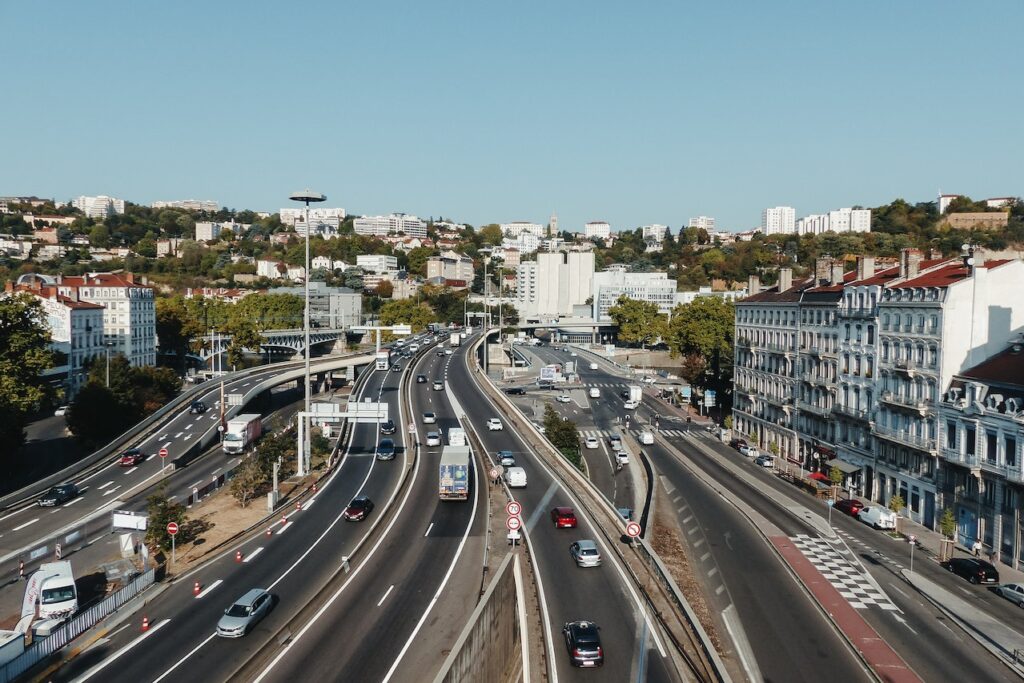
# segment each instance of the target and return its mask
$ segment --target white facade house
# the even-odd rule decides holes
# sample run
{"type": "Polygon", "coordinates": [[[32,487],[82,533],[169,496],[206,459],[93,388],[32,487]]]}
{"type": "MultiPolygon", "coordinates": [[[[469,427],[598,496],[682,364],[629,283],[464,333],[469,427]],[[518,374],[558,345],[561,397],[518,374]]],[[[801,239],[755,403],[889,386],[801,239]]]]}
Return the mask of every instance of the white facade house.
{"type": "Polygon", "coordinates": [[[584,237],[588,239],[598,239],[607,240],[611,233],[611,227],[607,222],[601,221],[593,221],[585,224],[584,229],[584,237]]]}
{"type": "Polygon", "coordinates": [[[698,290],[682,291],[675,292],[675,305],[684,305],[692,303],[698,298],[705,297],[718,298],[726,302],[734,302],[744,298],[748,295],[746,288],[731,290],[714,291],[711,286],[700,286],[698,290]]]}
{"type": "Polygon", "coordinates": [[[960,197],[962,195],[954,194],[940,194],[937,202],[939,215],[944,214],[952,201],[960,197]]]}
{"type": "Polygon", "coordinates": [[[609,310],[617,303],[619,298],[624,296],[637,300],[657,304],[659,313],[669,315],[675,305],[676,289],[676,281],[668,279],[665,272],[637,273],[614,270],[595,273],[593,277],[593,290],[592,315],[595,322],[606,322],[611,320],[609,310]]]}
{"type": "Polygon", "coordinates": [[[187,200],[155,201],[151,205],[152,208],[176,208],[194,211],[217,212],[220,208],[217,202],[210,200],[199,200],[189,199],[187,200]]]}
{"type": "Polygon", "coordinates": [[[441,255],[428,257],[426,267],[426,276],[428,280],[438,277],[448,280],[459,280],[469,284],[473,283],[474,275],[473,259],[468,256],[451,251],[444,251],[441,255]]]}
{"type": "Polygon", "coordinates": [[[282,262],[275,260],[266,260],[262,259],[256,261],[257,273],[257,277],[265,277],[271,279],[277,279],[285,277],[288,268],[282,262]]]}
{"type": "Polygon", "coordinates": [[[427,224],[416,216],[399,213],[395,213],[385,216],[366,216],[355,218],[353,223],[355,234],[385,236],[391,234],[403,234],[410,237],[427,238],[427,224]]]}
{"type": "Polygon", "coordinates": [[[398,267],[397,257],[387,255],[367,254],[357,255],[357,260],[356,265],[367,272],[374,273],[383,273],[391,271],[396,271],[398,267]]]}
{"type": "Polygon", "coordinates": [[[98,196],[78,196],[70,202],[75,208],[83,212],[87,217],[94,218],[105,218],[117,214],[124,214],[125,210],[125,201],[107,196],[102,195],[98,196]]]}
{"type": "Polygon", "coordinates": [[[843,233],[852,232],[863,233],[870,232],[871,224],[871,209],[860,209],[843,208],[823,214],[811,214],[796,221],[796,232],[800,235],[816,235],[828,232],[843,233]]]}
{"type": "Polygon", "coordinates": [[[688,227],[701,228],[711,233],[715,230],[715,219],[711,216],[700,216],[689,218],[688,227]]]}
{"type": "Polygon", "coordinates": [[[226,221],[224,222],[196,222],[195,233],[197,241],[207,241],[216,239],[225,231],[231,232],[238,237],[251,229],[251,224],[244,224],[233,221],[226,221]]]}
{"type": "MultiPolygon", "coordinates": [[[[337,222],[343,221],[346,217],[346,213],[344,209],[339,207],[332,208],[324,207],[311,207],[308,209],[310,221],[314,223],[321,220],[336,219],[337,222]]],[[[282,224],[291,226],[295,226],[296,222],[304,220],[306,209],[305,207],[280,208],[279,215],[282,224]]]]}
{"type": "Polygon", "coordinates": [[[303,237],[309,232],[311,238],[317,236],[327,239],[333,239],[338,237],[340,230],[340,220],[336,217],[311,217],[308,225],[302,217],[294,222],[296,235],[303,237]]]}
{"type": "Polygon", "coordinates": [[[592,294],[592,282],[594,275],[594,254],[590,252],[554,252],[538,254],[536,262],[522,262],[517,268],[517,300],[520,313],[527,315],[554,316],[572,315],[574,306],[583,305],[592,294]]]}
{"type": "Polygon", "coordinates": [[[766,235],[777,234],[791,234],[795,232],[795,211],[794,207],[781,206],[763,209],[760,230],[766,235]]]}
{"type": "Polygon", "coordinates": [[[660,246],[663,241],[668,230],[667,225],[655,224],[651,224],[642,226],[642,237],[645,242],[654,243],[660,246]]]}
{"type": "Polygon", "coordinates": [[[541,245],[543,238],[533,233],[524,232],[513,238],[503,238],[501,247],[505,250],[515,250],[521,254],[529,254],[537,252],[541,245]]]}
{"type": "Polygon", "coordinates": [[[501,231],[503,236],[514,240],[523,234],[528,234],[536,236],[539,239],[544,237],[546,232],[544,226],[539,224],[521,221],[506,223],[498,225],[501,231]]]}

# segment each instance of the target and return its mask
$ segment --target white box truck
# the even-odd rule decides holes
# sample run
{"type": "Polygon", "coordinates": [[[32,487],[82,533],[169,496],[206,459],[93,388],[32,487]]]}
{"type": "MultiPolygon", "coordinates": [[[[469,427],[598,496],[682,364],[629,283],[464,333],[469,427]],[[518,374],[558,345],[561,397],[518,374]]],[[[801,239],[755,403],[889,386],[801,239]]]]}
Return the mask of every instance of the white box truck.
{"type": "Polygon", "coordinates": [[[377,352],[376,351],[375,362],[375,370],[388,370],[390,365],[390,352],[387,350],[382,350],[377,352]]]}
{"type": "Polygon", "coordinates": [[[439,466],[439,499],[444,500],[467,500],[469,493],[469,478],[471,463],[471,452],[468,446],[448,446],[443,449],[439,466]]]}
{"type": "Polygon", "coordinates": [[[451,347],[455,347],[460,346],[461,342],[461,336],[459,332],[450,332],[449,344],[451,347]]]}
{"type": "Polygon", "coordinates": [[[451,446],[468,446],[466,434],[464,429],[452,427],[448,431],[448,444],[451,446]]]}
{"type": "Polygon", "coordinates": [[[69,617],[78,610],[77,593],[72,567],[70,561],[60,561],[41,564],[35,575],[39,577],[39,618],[43,620],[48,619],[64,619],[69,617]]]}
{"type": "Polygon", "coordinates": [[[241,414],[228,421],[223,440],[223,453],[228,454],[241,454],[261,436],[261,416],[257,414],[241,414]]]}

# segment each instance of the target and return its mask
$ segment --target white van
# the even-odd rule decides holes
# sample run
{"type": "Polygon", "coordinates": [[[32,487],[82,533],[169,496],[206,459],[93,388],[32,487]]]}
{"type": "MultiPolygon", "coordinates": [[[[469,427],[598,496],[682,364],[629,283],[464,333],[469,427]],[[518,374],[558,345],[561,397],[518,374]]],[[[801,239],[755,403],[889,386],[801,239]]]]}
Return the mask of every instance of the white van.
{"type": "Polygon", "coordinates": [[[41,564],[37,572],[39,579],[39,619],[61,619],[68,618],[78,610],[77,591],[71,563],[67,560],[41,564]]]}
{"type": "Polygon", "coordinates": [[[596,387],[591,387],[589,390],[589,394],[590,398],[600,398],[601,394],[600,389],[596,387]]]}
{"type": "Polygon", "coordinates": [[[511,488],[525,488],[527,485],[527,478],[525,470],[521,467],[508,467],[505,472],[505,478],[507,485],[511,488]]]}
{"type": "Polygon", "coordinates": [[[589,369],[592,370],[598,370],[598,364],[595,362],[591,362],[589,365],[589,369]]]}
{"type": "Polygon", "coordinates": [[[640,433],[639,439],[640,443],[646,445],[650,445],[654,444],[654,437],[653,433],[647,430],[645,430],[640,433]]]}

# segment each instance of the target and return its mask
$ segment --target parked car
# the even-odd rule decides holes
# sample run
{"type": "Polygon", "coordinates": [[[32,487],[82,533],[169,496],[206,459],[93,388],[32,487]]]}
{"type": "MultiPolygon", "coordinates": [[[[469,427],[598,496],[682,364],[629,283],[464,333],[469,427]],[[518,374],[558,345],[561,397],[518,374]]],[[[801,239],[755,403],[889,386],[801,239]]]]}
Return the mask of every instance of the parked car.
{"type": "Polygon", "coordinates": [[[737,450],[741,450],[741,447],[747,446],[747,442],[743,439],[739,438],[732,438],[729,443],[729,446],[737,450]]]}
{"type": "Polygon", "coordinates": [[[381,439],[378,445],[376,456],[378,460],[390,460],[394,459],[396,452],[395,442],[389,438],[381,439]]]}
{"type": "Polygon", "coordinates": [[[577,519],[572,507],[559,506],[552,509],[550,514],[553,523],[556,528],[576,528],[577,524],[577,519]]]}
{"type": "Polygon", "coordinates": [[[434,431],[429,431],[426,435],[426,444],[428,447],[435,446],[441,446],[441,436],[440,432],[434,431]]]}
{"type": "Polygon", "coordinates": [[[79,492],[75,484],[70,483],[53,486],[36,501],[39,506],[55,506],[68,501],[76,497],[79,492]]]}
{"type": "Polygon", "coordinates": [[[504,389],[504,392],[508,395],[526,395],[526,390],[522,387],[512,387],[504,389]]]}
{"type": "Polygon", "coordinates": [[[515,465],[515,458],[512,451],[507,450],[497,451],[496,457],[500,465],[507,467],[515,465]]]}
{"type": "Polygon", "coordinates": [[[643,376],[640,381],[647,384],[654,384],[657,380],[657,378],[653,376],[643,376]]]}
{"type": "Polygon", "coordinates": [[[433,412],[424,412],[422,418],[422,422],[425,424],[435,424],[437,420],[436,419],[436,414],[433,412]]]}
{"type": "Polygon", "coordinates": [[[755,465],[766,468],[774,468],[775,464],[774,456],[768,455],[761,455],[755,458],[755,465]]]}
{"type": "Polygon", "coordinates": [[[268,612],[272,604],[272,595],[263,588],[254,588],[243,595],[228,608],[218,622],[216,629],[216,634],[221,637],[244,637],[268,612]]]}
{"type": "Polygon", "coordinates": [[[597,438],[592,436],[587,436],[584,441],[586,449],[595,449],[599,448],[599,442],[597,438]]]}
{"type": "Polygon", "coordinates": [[[487,429],[490,431],[503,431],[503,426],[499,418],[490,418],[487,422],[487,429]]]}
{"type": "Polygon", "coordinates": [[[207,405],[202,401],[197,400],[192,402],[189,409],[189,414],[201,414],[205,413],[208,409],[207,405]]]}
{"type": "Polygon", "coordinates": [[[571,401],[571,397],[566,394],[559,394],[555,400],[560,403],[568,403],[571,401]]]}
{"type": "Polygon", "coordinates": [[[1019,607],[1024,608],[1024,584],[1016,583],[1011,583],[998,586],[994,589],[996,593],[1014,603],[1019,607]]]}
{"type": "Polygon", "coordinates": [[[145,460],[146,457],[137,446],[124,451],[120,456],[118,462],[121,467],[135,467],[145,460]]]}
{"type": "Polygon", "coordinates": [[[431,388],[435,391],[441,391],[444,389],[444,385],[443,381],[439,380],[434,380],[431,388]]]}
{"type": "Polygon", "coordinates": [[[343,515],[346,520],[351,521],[363,521],[374,508],[374,503],[367,497],[362,496],[354,498],[346,508],[343,515]]]}
{"type": "Polygon", "coordinates": [[[532,421],[533,426],[541,433],[544,434],[546,433],[546,429],[544,425],[540,423],[534,421],[533,423],[532,421]]]}
{"type": "Polygon", "coordinates": [[[69,407],[67,405],[63,405],[58,407],[54,412],[54,416],[66,416],[69,407]]]}
{"type": "Polygon", "coordinates": [[[416,383],[425,383],[428,381],[427,380],[426,376],[422,374],[418,374],[416,377],[416,383]]]}
{"type": "Polygon", "coordinates": [[[580,540],[571,544],[570,549],[570,553],[578,567],[596,567],[601,565],[601,556],[599,551],[595,542],[591,540],[580,540]]]}
{"type": "Polygon", "coordinates": [[[584,667],[603,666],[603,652],[597,626],[593,622],[585,621],[567,622],[562,629],[572,666],[584,667]]]}
{"type": "Polygon", "coordinates": [[[978,558],[953,558],[940,564],[949,571],[968,580],[972,584],[999,583],[999,574],[996,568],[989,562],[978,558]]]}
{"type": "Polygon", "coordinates": [[[743,455],[747,457],[757,458],[760,455],[758,451],[755,447],[748,445],[744,445],[739,448],[739,452],[743,455]]]}
{"type": "Polygon", "coordinates": [[[860,512],[864,507],[864,503],[856,499],[841,499],[835,503],[835,509],[853,517],[857,517],[860,512]]]}
{"type": "Polygon", "coordinates": [[[393,420],[389,419],[382,423],[380,429],[381,433],[386,434],[394,434],[397,428],[393,420]]]}
{"type": "Polygon", "coordinates": [[[886,529],[895,530],[896,526],[896,514],[884,507],[879,505],[870,505],[862,508],[856,516],[859,520],[878,529],[886,529]]]}

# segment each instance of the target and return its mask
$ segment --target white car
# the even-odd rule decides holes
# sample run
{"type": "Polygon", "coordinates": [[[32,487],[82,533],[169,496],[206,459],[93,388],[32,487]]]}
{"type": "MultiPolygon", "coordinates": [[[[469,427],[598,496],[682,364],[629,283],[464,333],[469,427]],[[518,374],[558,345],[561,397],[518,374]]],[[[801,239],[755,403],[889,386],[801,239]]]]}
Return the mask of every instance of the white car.
{"type": "Polygon", "coordinates": [[[600,398],[601,394],[600,389],[596,387],[591,387],[589,390],[589,396],[592,398],[600,398]]]}
{"type": "Polygon", "coordinates": [[[617,463],[623,465],[628,464],[628,454],[625,450],[620,450],[615,452],[615,458],[617,463]]]}
{"type": "Polygon", "coordinates": [[[562,395],[557,396],[555,400],[560,403],[569,403],[571,400],[570,396],[564,394],[562,395]]]}
{"type": "Polygon", "coordinates": [[[423,415],[422,420],[424,424],[436,424],[436,414],[432,412],[424,412],[423,415]]]}
{"type": "Polygon", "coordinates": [[[634,400],[626,400],[624,403],[624,408],[628,410],[633,410],[638,408],[641,402],[634,400]]]}
{"type": "Polygon", "coordinates": [[[452,351],[449,347],[444,350],[444,354],[447,355],[452,355],[452,351]]]}
{"type": "Polygon", "coordinates": [[[441,436],[439,432],[431,431],[426,433],[426,446],[441,446],[441,436]]]}
{"type": "Polygon", "coordinates": [[[760,455],[758,451],[755,447],[748,445],[742,445],[739,449],[740,453],[747,457],[756,458],[760,455]]]}
{"type": "Polygon", "coordinates": [[[54,416],[65,416],[68,410],[68,406],[64,405],[57,408],[54,413],[54,416]]]}
{"type": "Polygon", "coordinates": [[[653,384],[657,381],[655,377],[651,376],[645,376],[641,378],[641,382],[649,384],[653,384]]]}
{"type": "Polygon", "coordinates": [[[545,426],[537,422],[532,422],[533,425],[540,433],[545,434],[546,430],[545,426]]]}
{"type": "Polygon", "coordinates": [[[589,369],[592,370],[598,370],[598,364],[595,362],[591,362],[589,365],[589,369]]]}
{"type": "Polygon", "coordinates": [[[774,468],[775,464],[774,457],[770,455],[759,455],[755,460],[755,464],[761,467],[768,469],[774,468]]]}
{"type": "Polygon", "coordinates": [[[599,448],[599,443],[598,439],[592,436],[585,437],[585,447],[588,449],[595,449],[599,448]]]}
{"type": "Polygon", "coordinates": [[[1017,583],[1010,583],[1000,585],[995,588],[996,593],[1016,604],[1020,607],[1024,608],[1024,585],[1017,583]]]}
{"type": "Polygon", "coordinates": [[[886,529],[895,530],[896,526],[896,514],[890,510],[879,505],[872,505],[867,507],[862,508],[856,517],[861,521],[878,529],[886,529]]]}
{"type": "Polygon", "coordinates": [[[650,445],[654,444],[654,435],[651,431],[645,430],[640,433],[639,439],[640,443],[646,445],[650,445]]]}
{"type": "Polygon", "coordinates": [[[489,431],[503,431],[503,426],[501,422],[498,418],[490,418],[487,422],[487,427],[489,431]]]}

